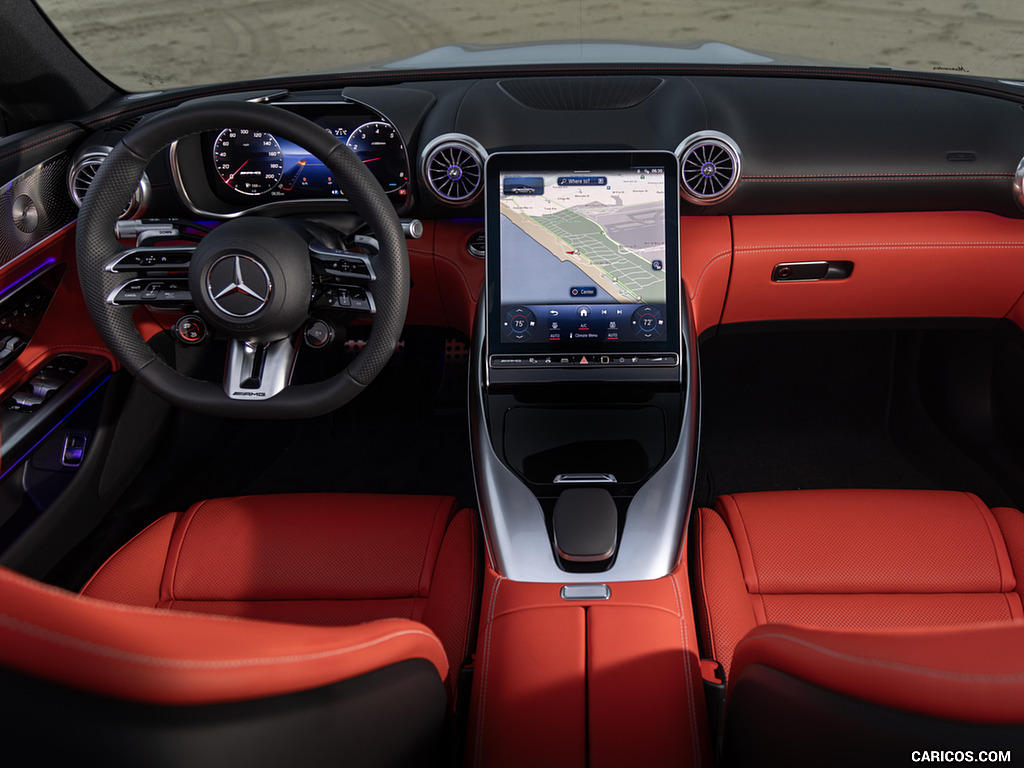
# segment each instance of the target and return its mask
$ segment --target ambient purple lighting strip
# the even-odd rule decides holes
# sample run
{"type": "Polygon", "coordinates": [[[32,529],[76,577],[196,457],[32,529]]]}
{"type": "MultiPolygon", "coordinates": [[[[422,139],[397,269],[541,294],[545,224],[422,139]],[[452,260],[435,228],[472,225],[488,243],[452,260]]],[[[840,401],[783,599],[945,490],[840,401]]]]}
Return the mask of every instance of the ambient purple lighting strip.
{"type": "Polygon", "coordinates": [[[20,287],[42,272],[46,270],[57,262],[57,257],[50,257],[28,273],[9,285],[0,288],[0,301],[2,301],[15,292],[20,287]]]}

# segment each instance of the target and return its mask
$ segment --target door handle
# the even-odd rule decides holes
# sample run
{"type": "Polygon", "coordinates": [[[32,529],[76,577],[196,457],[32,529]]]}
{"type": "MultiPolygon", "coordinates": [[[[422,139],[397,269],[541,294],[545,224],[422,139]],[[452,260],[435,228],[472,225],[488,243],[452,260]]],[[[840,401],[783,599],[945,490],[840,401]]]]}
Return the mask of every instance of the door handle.
{"type": "Polygon", "coordinates": [[[852,273],[854,266],[853,261],[807,261],[805,262],[790,262],[777,264],[772,270],[771,281],[776,282],[803,282],[827,280],[840,280],[848,278],[852,273]]]}

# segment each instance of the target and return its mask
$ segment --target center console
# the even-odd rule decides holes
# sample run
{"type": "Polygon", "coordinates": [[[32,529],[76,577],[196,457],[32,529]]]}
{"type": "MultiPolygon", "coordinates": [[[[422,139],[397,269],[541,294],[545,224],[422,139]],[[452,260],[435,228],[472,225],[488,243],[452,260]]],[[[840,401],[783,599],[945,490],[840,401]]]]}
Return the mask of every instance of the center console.
{"type": "Polygon", "coordinates": [[[677,161],[670,152],[603,152],[497,153],[489,158],[486,171],[486,284],[474,341],[472,415],[475,470],[490,556],[499,574],[515,581],[577,583],[639,581],[662,578],[675,567],[692,488],[696,426],[695,347],[689,309],[681,299],[677,161]]]}
{"type": "Polygon", "coordinates": [[[697,425],[697,374],[695,336],[689,305],[681,295],[677,159],[669,152],[494,153],[486,166],[486,284],[475,327],[470,403],[475,474],[490,563],[485,575],[466,763],[479,766],[646,766],[703,764],[710,753],[693,612],[682,542],[693,489],[697,425]]]}

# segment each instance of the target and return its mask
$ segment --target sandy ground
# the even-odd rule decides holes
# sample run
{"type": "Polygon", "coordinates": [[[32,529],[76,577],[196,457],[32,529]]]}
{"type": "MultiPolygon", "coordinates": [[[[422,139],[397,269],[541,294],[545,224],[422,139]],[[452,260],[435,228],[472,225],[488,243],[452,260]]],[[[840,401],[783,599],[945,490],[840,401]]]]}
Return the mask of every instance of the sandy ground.
{"type": "Polygon", "coordinates": [[[353,68],[364,62],[403,58],[449,43],[505,44],[546,40],[630,39],[651,43],[717,40],[748,49],[786,53],[845,63],[885,65],[923,70],[952,69],[978,75],[1024,79],[1024,2],[1018,0],[772,0],[765,2],[730,0],[411,0],[212,0],[38,0],[39,4],[84,56],[115,82],[133,91],[223,81],[281,73],[353,68]]]}

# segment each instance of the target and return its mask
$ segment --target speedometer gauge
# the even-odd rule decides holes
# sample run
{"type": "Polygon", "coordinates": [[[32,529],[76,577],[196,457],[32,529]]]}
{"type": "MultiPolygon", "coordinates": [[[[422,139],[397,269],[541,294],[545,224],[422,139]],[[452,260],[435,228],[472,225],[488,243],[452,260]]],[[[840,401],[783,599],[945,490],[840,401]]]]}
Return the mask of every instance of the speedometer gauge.
{"type": "Polygon", "coordinates": [[[283,169],[282,150],[275,137],[268,132],[245,129],[225,129],[218,134],[213,147],[214,166],[220,178],[229,188],[246,195],[262,195],[275,188],[281,180],[283,169]]]}
{"type": "Polygon", "coordinates": [[[408,181],[407,172],[407,163],[404,145],[395,127],[385,121],[371,121],[360,126],[351,132],[346,141],[347,146],[353,151],[373,174],[387,193],[405,187],[408,181]]]}

